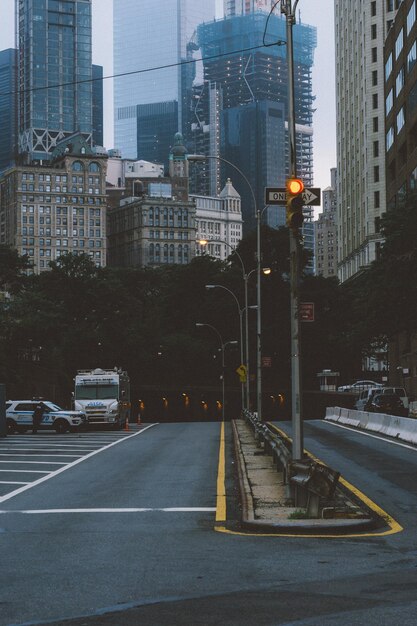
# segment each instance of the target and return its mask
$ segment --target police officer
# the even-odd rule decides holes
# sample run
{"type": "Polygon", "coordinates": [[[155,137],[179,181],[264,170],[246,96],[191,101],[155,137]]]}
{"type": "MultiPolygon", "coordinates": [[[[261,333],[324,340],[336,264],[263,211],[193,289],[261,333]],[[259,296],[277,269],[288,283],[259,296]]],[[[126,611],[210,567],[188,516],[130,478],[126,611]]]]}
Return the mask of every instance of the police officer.
{"type": "Polygon", "coordinates": [[[33,423],[32,430],[33,434],[36,434],[42,420],[43,414],[44,414],[45,408],[42,402],[38,402],[35,407],[33,414],[33,423]]]}

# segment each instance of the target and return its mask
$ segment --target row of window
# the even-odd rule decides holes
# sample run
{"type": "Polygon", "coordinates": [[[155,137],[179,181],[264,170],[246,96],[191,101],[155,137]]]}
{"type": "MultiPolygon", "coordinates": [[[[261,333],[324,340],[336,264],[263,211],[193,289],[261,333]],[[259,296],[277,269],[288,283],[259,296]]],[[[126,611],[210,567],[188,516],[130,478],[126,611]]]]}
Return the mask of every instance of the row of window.
{"type": "MultiPolygon", "coordinates": [[[[82,248],[86,247],[91,248],[103,248],[102,240],[98,240],[90,239],[86,241],[82,239],[78,240],[79,239],[57,239],[53,241],[50,239],[39,239],[39,250],[40,256],[44,256],[47,251],[50,256],[50,250],[54,247],[62,247],[66,248],[71,247],[78,248],[82,248]]],[[[34,246],[34,243],[32,239],[22,238],[23,254],[33,255],[35,248],[26,248],[26,246],[34,246]],[[26,250],[30,250],[30,252],[26,252],[26,250]]]]}
{"type": "Polygon", "coordinates": [[[189,249],[188,245],[182,245],[174,246],[174,244],[167,244],[163,245],[157,244],[150,244],[148,250],[150,263],[164,263],[173,264],[177,263],[182,264],[188,263],[189,259],[189,249]]]}
{"type": "Polygon", "coordinates": [[[188,240],[189,236],[189,231],[158,231],[150,230],[150,239],[174,239],[176,235],[177,239],[181,239],[188,240]]]}
{"type": "MultiPolygon", "coordinates": [[[[56,207],[55,211],[56,215],[71,215],[71,211],[74,216],[84,216],[86,210],[82,207],[70,207],[68,212],[68,207],[56,207]]],[[[38,214],[48,214],[48,215],[53,213],[51,206],[41,205],[37,207],[38,211],[38,214]]],[[[35,205],[22,205],[21,210],[24,215],[24,213],[35,214],[35,205]]],[[[90,218],[101,215],[101,209],[93,208],[89,208],[89,214],[90,218]]]]}
{"type": "MultiPolygon", "coordinates": [[[[40,196],[36,197],[36,202],[43,203],[53,203],[58,204],[71,202],[73,204],[84,204],[95,205],[106,204],[105,198],[95,198],[89,197],[85,199],[83,196],[73,196],[69,197],[65,196],[52,196],[40,196]]],[[[23,203],[24,202],[35,202],[35,196],[31,195],[32,196],[23,195],[21,199],[23,203]]]]}

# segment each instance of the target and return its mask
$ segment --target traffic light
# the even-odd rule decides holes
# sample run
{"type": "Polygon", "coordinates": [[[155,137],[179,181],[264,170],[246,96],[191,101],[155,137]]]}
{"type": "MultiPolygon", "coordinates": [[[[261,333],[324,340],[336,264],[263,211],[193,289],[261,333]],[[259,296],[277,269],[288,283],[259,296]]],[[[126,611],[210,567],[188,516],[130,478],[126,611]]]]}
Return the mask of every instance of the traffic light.
{"type": "Polygon", "coordinates": [[[295,232],[301,228],[304,220],[303,211],[303,207],[304,203],[303,198],[304,184],[302,180],[297,178],[290,178],[286,180],[287,200],[287,209],[286,213],[287,225],[295,232]]]}

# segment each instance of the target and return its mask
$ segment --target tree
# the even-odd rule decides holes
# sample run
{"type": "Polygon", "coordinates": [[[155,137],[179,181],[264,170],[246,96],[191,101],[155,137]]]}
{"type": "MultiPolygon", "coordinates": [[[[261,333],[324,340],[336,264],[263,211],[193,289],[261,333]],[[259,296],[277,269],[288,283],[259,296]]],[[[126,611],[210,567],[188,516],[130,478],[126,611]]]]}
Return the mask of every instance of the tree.
{"type": "Polygon", "coordinates": [[[4,290],[9,292],[12,294],[16,293],[22,289],[27,277],[27,272],[34,266],[27,255],[20,256],[17,251],[9,246],[0,244],[0,290],[4,290]]]}

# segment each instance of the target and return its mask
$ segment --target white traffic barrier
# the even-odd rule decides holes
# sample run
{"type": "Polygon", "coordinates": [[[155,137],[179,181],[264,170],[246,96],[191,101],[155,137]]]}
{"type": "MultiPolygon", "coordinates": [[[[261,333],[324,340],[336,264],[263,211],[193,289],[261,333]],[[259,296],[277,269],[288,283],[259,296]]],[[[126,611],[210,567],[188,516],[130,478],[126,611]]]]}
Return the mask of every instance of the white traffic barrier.
{"type": "Polygon", "coordinates": [[[338,422],[347,425],[384,434],[391,437],[412,443],[417,444],[417,420],[411,418],[392,416],[380,413],[371,413],[338,407],[327,407],[326,410],[325,420],[338,422]]]}

